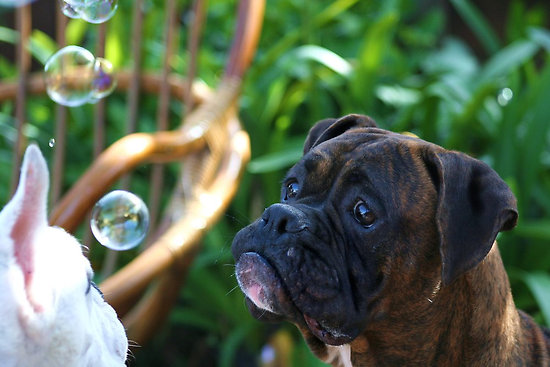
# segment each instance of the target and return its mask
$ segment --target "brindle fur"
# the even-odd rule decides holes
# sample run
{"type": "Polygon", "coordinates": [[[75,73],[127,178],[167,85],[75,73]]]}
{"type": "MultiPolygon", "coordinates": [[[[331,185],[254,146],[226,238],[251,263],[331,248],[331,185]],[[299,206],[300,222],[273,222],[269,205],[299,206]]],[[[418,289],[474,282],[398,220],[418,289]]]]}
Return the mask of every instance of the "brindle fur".
{"type": "MultiPolygon", "coordinates": [[[[372,185],[385,188],[384,201],[398,216],[399,220],[386,228],[392,231],[377,238],[377,270],[383,279],[383,285],[378,289],[356,289],[360,292],[370,293],[363,330],[349,342],[352,366],[473,366],[550,366],[550,331],[538,326],[531,317],[515,308],[507,275],[494,239],[499,231],[511,229],[515,225],[517,217],[515,199],[502,180],[484,164],[460,153],[449,151],[427,142],[377,129],[373,121],[365,116],[350,115],[338,120],[322,120],[311,130],[304,147],[305,156],[301,163],[308,178],[308,187],[304,189],[304,197],[330,195],[329,190],[344,188],[354,176],[337,176],[342,168],[351,163],[349,156],[362,156],[355,139],[361,136],[361,142],[372,140],[368,148],[374,162],[368,161],[372,185]],[[337,143],[321,144],[337,137],[337,143]]],[[[334,366],[348,366],[342,355],[334,355],[334,350],[311,332],[301,316],[293,314],[285,317],[297,325],[314,354],[334,366]]],[[[273,251],[262,244],[243,244],[248,241],[257,242],[264,234],[257,221],[237,236],[233,246],[234,256],[245,251],[273,251]]],[[[334,260],[335,266],[348,267],[348,274],[357,274],[358,263],[344,263],[334,260]]],[[[333,215],[331,220],[335,226],[343,226],[341,219],[333,215]]],[[[310,203],[305,199],[296,206],[302,208],[310,203]]],[[[346,314],[351,310],[341,309],[339,313],[346,314]]],[[[293,284],[285,284],[292,291],[293,284]]],[[[272,245],[284,246],[276,241],[272,245]]]]}
{"type": "MultiPolygon", "coordinates": [[[[468,366],[475,367],[499,366],[550,367],[550,331],[537,325],[530,316],[521,311],[516,310],[510,290],[509,282],[496,244],[482,263],[452,284],[424,297],[415,297],[409,292],[398,290],[391,295],[388,303],[401,302],[407,306],[386,314],[382,320],[370,323],[365,331],[350,343],[353,367],[390,366],[468,366]]],[[[328,347],[316,338],[306,328],[299,328],[315,356],[326,361],[328,347]]],[[[332,366],[345,366],[340,360],[332,366]]]]}

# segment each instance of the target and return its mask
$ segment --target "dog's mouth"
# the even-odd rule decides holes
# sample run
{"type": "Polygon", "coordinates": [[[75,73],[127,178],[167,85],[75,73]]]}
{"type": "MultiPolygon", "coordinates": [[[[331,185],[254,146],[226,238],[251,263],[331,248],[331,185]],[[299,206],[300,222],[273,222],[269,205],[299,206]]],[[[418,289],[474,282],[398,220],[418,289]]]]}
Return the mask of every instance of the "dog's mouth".
{"type": "Polygon", "coordinates": [[[238,283],[247,298],[247,304],[252,315],[260,320],[269,321],[280,321],[284,319],[299,323],[305,324],[312,334],[328,345],[341,345],[350,342],[353,337],[329,327],[327,327],[319,317],[311,316],[304,312],[297,306],[276,270],[264,257],[254,252],[246,252],[241,255],[236,264],[236,275],[238,283]]]}
{"type": "Polygon", "coordinates": [[[290,300],[280,278],[273,267],[268,263],[266,259],[254,252],[248,252],[241,255],[236,264],[236,273],[238,284],[249,300],[259,309],[275,314],[283,314],[289,311],[290,305],[290,300]]]}

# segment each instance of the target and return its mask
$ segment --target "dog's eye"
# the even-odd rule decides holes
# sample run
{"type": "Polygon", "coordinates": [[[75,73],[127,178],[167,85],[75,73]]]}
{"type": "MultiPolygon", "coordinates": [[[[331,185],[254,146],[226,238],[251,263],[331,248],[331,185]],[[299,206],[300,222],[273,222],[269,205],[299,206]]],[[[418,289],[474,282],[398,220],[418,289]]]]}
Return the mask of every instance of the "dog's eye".
{"type": "Polygon", "coordinates": [[[355,204],[353,212],[354,216],[358,223],[365,227],[369,227],[373,224],[376,219],[375,215],[364,201],[360,200],[355,204]]]}
{"type": "Polygon", "coordinates": [[[286,185],[286,189],[285,193],[284,200],[287,200],[296,197],[298,193],[300,187],[298,183],[295,181],[291,181],[286,185]]]}

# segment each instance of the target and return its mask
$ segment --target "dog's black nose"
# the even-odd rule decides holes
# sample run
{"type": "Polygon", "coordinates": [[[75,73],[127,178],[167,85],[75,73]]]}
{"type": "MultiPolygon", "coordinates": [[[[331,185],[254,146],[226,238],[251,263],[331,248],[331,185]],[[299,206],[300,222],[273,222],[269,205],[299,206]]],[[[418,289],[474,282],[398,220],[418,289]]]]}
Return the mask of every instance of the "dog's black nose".
{"type": "Polygon", "coordinates": [[[278,234],[295,233],[305,230],[308,226],[307,216],[298,208],[285,204],[278,203],[267,208],[262,215],[262,220],[265,226],[270,230],[276,231],[278,234]]]}

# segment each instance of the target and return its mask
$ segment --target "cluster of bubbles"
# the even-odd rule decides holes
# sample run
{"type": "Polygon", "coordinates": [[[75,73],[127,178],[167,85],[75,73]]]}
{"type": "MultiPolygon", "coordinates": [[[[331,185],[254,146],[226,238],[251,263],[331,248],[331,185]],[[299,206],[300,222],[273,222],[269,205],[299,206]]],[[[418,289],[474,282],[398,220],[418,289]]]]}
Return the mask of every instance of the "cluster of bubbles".
{"type": "Polygon", "coordinates": [[[113,74],[113,66],[107,59],[96,57],[89,51],[79,46],[70,45],[63,48],[58,51],[49,58],[45,65],[45,79],[47,92],[51,99],[60,104],[71,107],[79,106],[88,103],[95,103],[100,99],[110,94],[116,86],[116,80],[113,74]]]}
{"type": "MultiPolygon", "coordinates": [[[[46,63],[44,68],[45,74],[46,90],[51,99],[60,104],[71,107],[79,106],[88,103],[94,103],[110,94],[116,86],[112,64],[104,58],[96,57],[87,49],[72,45],[61,49],[51,56],[46,63]]],[[[123,190],[115,190],[102,197],[93,207],[90,225],[93,234],[100,244],[114,250],[127,250],[135,247],[145,239],[149,225],[149,214],[147,206],[138,196],[123,190]]],[[[116,11],[118,4],[118,0],[59,0],[63,13],[67,16],[74,19],[82,19],[91,23],[103,23],[112,17],[116,11]]],[[[56,145],[55,139],[51,138],[47,144],[52,148],[56,145]]],[[[4,2],[11,0],[0,0],[0,5],[4,2]]]]}
{"type": "MultiPolygon", "coordinates": [[[[60,104],[71,107],[89,103],[93,103],[110,94],[116,86],[112,64],[107,60],[93,55],[90,51],[78,46],[68,46],[61,49],[49,58],[45,65],[45,79],[47,92],[51,99],[60,104]]],[[[96,238],[103,246],[115,250],[127,250],[135,247],[145,239],[149,225],[149,211],[144,202],[137,195],[121,190],[115,190],[102,197],[94,206],[90,223],[92,232],[96,238]]],[[[106,21],[114,15],[118,5],[118,0],[59,0],[64,14],[72,18],[80,18],[91,23],[101,23],[106,21]]],[[[0,0],[0,7],[16,7],[29,4],[34,0],[0,0]]],[[[56,143],[55,138],[50,138],[47,145],[52,149],[56,143]]]]}
{"type": "Polygon", "coordinates": [[[127,191],[121,190],[116,190],[107,194],[96,203],[93,209],[90,224],[92,232],[99,243],[108,248],[121,251],[130,249],[135,247],[145,238],[149,225],[149,214],[146,204],[137,196],[127,191]]]}
{"type": "Polygon", "coordinates": [[[59,0],[62,12],[68,17],[75,19],[82,19],[90,23],[96,23],[94,24],[102,23],[110,19],[115,13],[118,6],[118,0],[59,0]]]}

